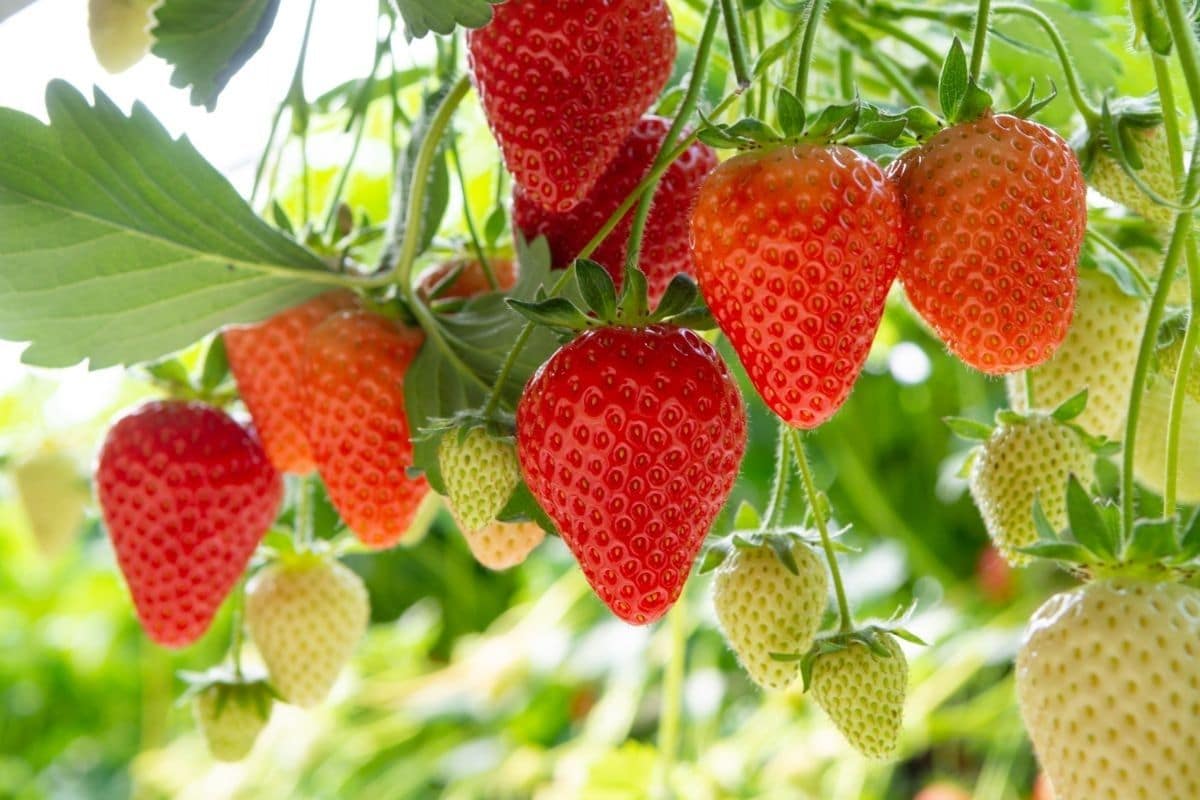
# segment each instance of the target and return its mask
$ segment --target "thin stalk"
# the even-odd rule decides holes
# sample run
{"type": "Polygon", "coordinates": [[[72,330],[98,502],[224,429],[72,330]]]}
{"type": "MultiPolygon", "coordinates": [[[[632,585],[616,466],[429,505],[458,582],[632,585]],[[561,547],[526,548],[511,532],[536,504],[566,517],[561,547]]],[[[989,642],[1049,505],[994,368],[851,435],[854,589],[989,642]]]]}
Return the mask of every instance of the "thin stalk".
{"type": "Polygon", "coordinates": [[[838,50],[838,68],[837,72],[839,83],[840,94],[844,97],[851,97],[855,95],[854,66],[854,52],[849,47],[841,46],[838,50]]]}
{"type": "Polygon", "coordinates": [[[807,94],[809,74],[817,29],[820,25],[821,17],[827,4],[827,0],[812,0],[805,26],[799,59],[798,72],[795,85],[796,89],[795,93],[801,104],[804,104],[807,94]]]}
{"type": "Polygon", "coordinates": [[[764,513],[764,528],[773,529],[781,525],[786,505],[788,488],[790,483],[791,473],[790,433],[785,423],[780,422],[774,472],[769,496],[768,505],[764,513]]]}
{"type": "Polygon", "coordinates": [[[1010,14],[1025,17],[1037,23],[1048,36],[1057,55],[1068,85],[1068,90],[1077,109],[1089,126],[1097,124],[1100,118],[1100,112],[1086,99],[1078,74],[1064,40],[1055,23],[1044,13],[1033,6],[1018,4],[998,4],[993,9],[993,14],[1010,14]]]}
{"type": "Polygon", "coordinates": [[[748,66],[744,43],[742,39],[738,16],[737,0],[720,0],[733,69],[739,89],[744,90],[751,84],[751,73],[748,66]]]}
{"type": "Polygon", "coordinates": [[[311,549],[314,540],[313,499],[313,480],[311,476],[301,476],[296,483],[296,500],[294,512],[294,521],[295,539],[300,550],[311,549]]]}
{"type": "Polygon", "coordinates": [[[490,262],[485,252],[470,206],[468,188],[457,142],[457,135],[452,135],[450,141],[450,150],[461,189],[463,201],[464,216],[473,248],[479,261],[491,291],[498,291],[500,287],[490,262]]]}
{"type": "Polygon", "coordinates": [[[991,0],[979,0],[975,23],[974,35],[971,54],[970,75],[972,80],[976,81],[980,78],[985,53],[991,9],[991,0]]]}
{"type": "Polygon", "coordinates": [[[853,630],[853,622],[840,571],[820,499],[814,484],[810,467],[799,432],[789,427],[787,433],[792,437],[792,448],[802,479],[807,500],[820,537],[834,587],[839,611],[839,632],[846,633],[853,630]]]}
{"type": "Polygon", "coordinates": [[[249,201],[254,204],[258,195],[270,156],[274,148],[274,143],[286,104],[282,102],[275,110],[266,144],[257,163],[249,201]]]}
{"type": "MultiPolygon", "coordinates": [[[[760,56],[766,47],[764,24],[762,17],[764,10],[761,4],[754,12],[752,16],[752,22],[754,30],[755,50],[760,56]]],[[[759,86],[757,115],[758,119],[765,119],[768,112],[769,88],[765,86],[759,86]]]]}
{"type": "Polygon", "coordinates": [[[662,705],[658,733],[660,796],[671,797],[670,776],[673,765],[678,757],[683,706],[683,690],[686,671],[687,642],[686,619],[687,607],[682,594],[668,614],[669,631],[671,639],[669,660],[666,666],[662,689],[662,705]]]}
{"type": "MultiPolygon", "coordinates": [[[[653,164],[651,169],[672,163],[674,159],[665,160],[676,140],[694,111],[698,102],[708,65],[720,13],[715,1],[710,9],[697,47],[695,59],[685,94],[653,164]]],[[[643,192],[633,221],[627,247],[625,271],[636,268],[639,262],[641,245],[646,224],[657,185],[656,180],[643,192]]]]}
{"type": "Polygon", "coordinates": [[[234,595],[234,605],[231,616],[231,627],[230,650],[235,676],[240,681],[243,677],[241,655],[243,638],[245,594],[245,580],[243,579],[238,582],[234,595]]]}
{"type": "Polygon", "coordinates": [[[299,140],[302,169],[302,187],[301,198],[303,223],[307,223],[310,217],[311,201],[310,173],[307,143],[308,121],[308,109],[303,87],[303,79],[315,10],[316,0],[310,0],[298,60],[293,74],[288,96],[292,112],[292,127],[299,140]]]}

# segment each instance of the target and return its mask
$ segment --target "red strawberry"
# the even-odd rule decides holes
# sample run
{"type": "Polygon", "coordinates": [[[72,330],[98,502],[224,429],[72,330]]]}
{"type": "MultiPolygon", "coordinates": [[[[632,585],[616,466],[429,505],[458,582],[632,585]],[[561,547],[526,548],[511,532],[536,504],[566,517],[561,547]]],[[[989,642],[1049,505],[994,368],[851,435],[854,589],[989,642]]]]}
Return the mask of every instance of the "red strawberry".
{"type": "Polygon", "coordinates": [[[353,307],[356,301],[352,292],[333,291],[321,295],[258,324],[225,331],[224,338],[230,366],[236,380],[239,393],[250,412],[268,455],[278,470],[296,474],[308,474],[315,467],[305,432],[305,412],[299,389],[300,362],[306,338],[312,329],[334,312],[353,307]]]}
{"type": "Polygon", "coordinates": [[[876,163],[844,146],[777,146],[736,156],[718,167],[702,186],[692,221],[692,242],[699,285],[717,322],[733,346],[766,404],[782,419],[795,427],[812,429],[829,419],[847,398],[867,356],[882,317],[886,297],[899,266],[901,237],[899,196],[876,163]]]}
{"type": "Polygon", "coordinates": [[[691,331],[661,324],[642,328],[605,327],[589,330],[556,352],[532,377],[517,408],[517,441],[522,473],[533,495],[555,523],[597,594],[620,618],[636,625],[660,618],[677,599],[710,526],[732,489],[746,444],[746,410],[735,382],[713,348],[691,331]]]}
{"type": "MultiPolygon", "coordinates": [[[[547,236],[554,265],[566,266],[574,259],[649,171],[670,127],[670,121],[649,115],[641,120],[623,144],[615,159],[585,199],[568,213],[547,212],[530,199],[519,186],[513,188],[513,211],[515,224],[530,240],[540,234],[547,236]]],[[[639,267],[647,277],[651,306],[656,306],[671,279],[679,273],[694,274],[689,246],[689,221],[699,188],[704,179],[719,164],[715,150],[697,141],[689,147],[664,173],[655,193],[639,258],[639,267]]],[[[606,269],[620,288],[633,216],[631,210],[590,257],[606,269]]]]}
{"type": "MultiPolygon", "coordinates": [[[[455,270],[461,270],[452,285],[443,290],[439,296],[443,298],[469,298],[492,291],[481,264],[476,258],[448,261],[425,270],[420,276],[417,283],[418,291],[423,297],[427,297],[455,270]]],[[[515,285],[518,276],[517,263],[511,258],[491,258],[489,264],[495,277],[500,291],[507,291],[515,285]]]]}
{"type": "Polygon", "coordinates": [[[410,479],[405,472],[414,462],[404,400],[405,372],[423,344],[423,332],[366,310],[337,312],[311,332],[306,344],[302,366],[302,393],[308,424],[308,437],[318,469],[332,501],[347,526],[370,548],[384,548],[394,546],[407,532],[429,487],[424,478],[410,479]]]}
{"type": "Polygon", "coordinates": [[[676,51],[672,16],[664,0],[514,0],[495,6],[491,23],[468,34],[469,64],[488,121],[514,179],[534,202],[549,210],[563,213],[582,201],[617,154],[623,140],[662,89],[671,73],[676,51]]]}
{"type": "Polygon", "coordinates": [[[282,498],[282,482],[256,438],[219,409],[196,402],[160,401],[148,403],[116,423],[106,435],[96,471],[97,492],[104,520],[143,627],[153,640],[167,647],[181,647],[196,641],[207,629],[216,611],[238,580],[260,540],[274,520],[282,498]]]}
{"type": "Polygon", "coordinates": [[[961,360],[985,373],[1001,374],[1035,366],[1049,359],[1065,337],[1073,314],[1078,258],[1086,226],[1086,188],[1078,160],[1068,144],[1053,131],[1037,123],[1003,114],[989,114],[939,132],[923,145],[908,152],[892,165],[890,174],[898,183],[903,195],[906,241],[901,277],[911,304],[961,360]]]}

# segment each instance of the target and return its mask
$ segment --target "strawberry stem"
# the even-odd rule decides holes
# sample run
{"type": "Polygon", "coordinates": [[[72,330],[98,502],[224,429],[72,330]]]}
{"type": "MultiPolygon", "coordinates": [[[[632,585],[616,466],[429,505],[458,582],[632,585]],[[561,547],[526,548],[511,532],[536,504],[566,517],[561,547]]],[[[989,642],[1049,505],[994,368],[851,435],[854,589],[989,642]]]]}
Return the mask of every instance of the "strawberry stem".
{"type": "Polygon", "coordinates": [[[459,183],[461,187],[464,217],[473,248],[491,291],[498,291],[500,287],[491,264],[484,250],[470,206],[467,181],[465,175],[458,146],[458,138],[456,133],[452,133],[450,137],[450,151],[459,183]]]}
{"type": "Polygon", "coordinates": [[[803,442],[797,430],[788,427],[787,432],[792,440],[792,448],[802,479],[807,500],[820,536],[823,550],[828,564],[832,581],[834,585],[839,613],[839,632],[847,633],[854,630],[854,623],[847,599],[840,571],[828,529],[823,507],[812,477],[811,469],[803,446],[803,442]]]}
{"type": "Polygon", "coordinates": [[[241,652],[244,633],[243,626],[246,582],[244,576],[238,583],[234,593],[234,603],[231,615],[231,627],[230,650],[231,658],[236,678],[241,681],[243,677],[243,673],[241,661],[241,652]]]}
{"type": "Polygon", "coordinates": [[[970,69],[969,73],[971,81],[978,83],[981,73],[986,48],[987,36],[992,4],[990,0],[979,0],[977,13],[975,18],[974,35],[972,47],[970,69]]]}
{"type": "Polygon", "coordinates": [[[776,454],[774,473],[767,507],[765,513],[765,520],[764,527],[769,530],[778,527],[781,523],[786,503],[787,491],[791,476],[790,435],[790,429],[781,421],[779,427],[779,435],[776,454]]]}
{"type": "Polygon", "coordinates": [[[805,26],[801,47],[795,93],[802,106],[806,99],[809,75],[814,48],[816,32],[820,25],[821,17],[827,4],[826,0],[812,0],[805,26]]]}
{"type": "Polygon", "coordinates": [[[720,0],[722,15],[724,19],[731,60],[739,90],[743,91],[748,88],[752,80],[746,57],[745,49],[738,20],[738,11],[736,7],[736,0],[720,0]]]}
{"type": "Polygon", "coordinates": [[[670,639],[669,659],[665,668],[662,690],[662,704],[659,723],[658,744],[660,758],[658,766],[658,784],[661,797],[674,797],[670,784],[670,772],[678,755],[682,712],[682,698],[686,668],[686,646],[687,642],[685,597],[682,593],[668,615],[670,639]]]}
{"type": "Polygon", "coordinates": [[[311,548],[314,540],[313,499],[313,480],[311,476],[300,476],[296,483],[296,499],[294,511],[294,524],[295,538],[298,551],[305,551],[311,548]]]}

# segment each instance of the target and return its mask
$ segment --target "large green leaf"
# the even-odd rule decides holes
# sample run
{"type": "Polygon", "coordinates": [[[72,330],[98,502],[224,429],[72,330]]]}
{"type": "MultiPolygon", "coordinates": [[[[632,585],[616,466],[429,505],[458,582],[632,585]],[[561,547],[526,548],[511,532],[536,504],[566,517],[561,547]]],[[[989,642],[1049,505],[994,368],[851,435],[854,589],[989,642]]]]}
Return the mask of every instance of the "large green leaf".
{"type": "Polygon", "coordinates": [[[46,92],[50,126],[11,109],[0,109],[0,138],[5,153],[0,160],[0,339],[31,342],[23,360],[40,366],[68,366],[88,358],[93,367],[150,360],[180,349],[225,324],[254,321],[321,291],[322,283],[306,280],[324,269],[321,260],[260,220],[226,180],[183,138],[174,141],[145,107],[137,104],[128,118],[99,90],[93,106],[69,84],[55,81],[46,92]]]}
{"type": "Polygon", "coordinates": [[[478,28],[484,26],[491,20],[492,14],[491,5],[500,0],[392,0],[403,17],[408,35],[414,38],[420,38],[432,32],[444,35],[450,34],[458,24],[468,28],[478,28]]]}
{"type": "Polygon", "coordinates": [[[155,40],[152,52],[175,66],[170,83],[178,88],[191,87],[191,103],[213,109],[220,93],[231,78],[260,47],[273,24],[280,0],[166,0],[155,12],[157,24],[153,31],[155,40]]]}

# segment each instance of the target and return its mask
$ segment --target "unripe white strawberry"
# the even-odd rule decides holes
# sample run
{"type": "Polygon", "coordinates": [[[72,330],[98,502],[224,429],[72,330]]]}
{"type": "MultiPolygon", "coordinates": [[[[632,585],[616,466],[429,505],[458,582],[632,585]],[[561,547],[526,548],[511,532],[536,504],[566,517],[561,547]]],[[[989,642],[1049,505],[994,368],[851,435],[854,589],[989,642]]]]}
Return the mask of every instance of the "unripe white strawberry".
{"type": "Polygon", "coordinates": [[[494,521],[477,530],[467,530],[460,521],[459,526],[475,559],[483,566],[496,571],[502,571],[516,566],[524,562],[528,556],[545,538],[545,530],[535,522],[521,522],[511,523],[494,521]]]}
{"type": "Polygon", "coordinates": [[[1123,293],[1113,279],[1095,270],[1085,270],[1080,272],[1075,312],[1067,338],[1049,361],[1025,373],[1029,393],[1018,388],[1020,381],[1009,381],[1009,404],[1018,411],[1028,410],[1027,398],[1031,393],[1035,409],[1052,410],[1085,389],[1089,392],[1086,407],[1073,421],[1090,434],[1116,441],[1122,440],[1141,336],[1148,310],[1146,302],[1123,293]]]}
{"type": "MultiPolygon", "coordinates": [[[[1108,151],[1102,150],[1097,154],[1087,179],[1094,190],[1164,229],[1172,224],[1176,213],[1173,209],[1156,202],[1140,188],[1108,151]]],[[[1172,200],[1178,197],[1165,138],[1162,126],[1145,128],[1128,128],[1142,162],[1142,167],[1137,173],[1140,180],[1162,198],[1172,200]]]]}
{"type": "Polygon", "coordinates": [[[735,543],[716,570],[713,583],[713,604],[723,635],[753,682],[766,689],[785,689],[794,681],[798,673],[798,663],[773,659],[771,654],[803,654],[808,651],[820,626],[828,597],[828,576],[823,562],[807,544],[794,538],[786,544],[794,561],[795,573],[786,565],[772,547],[765,544],[735,543]]]}
{"type": "MultiPolygon", "coordinates": [[[[1167,438],[1172,396],[1176,371],[1182,349],[1182,341],[1178,341],[1158,352],[1158,366],[1148,377],[1140,414],[1135,451],[1135,476],[1141,485],[1161,495],[1165,490],[1167,438]]],[[[1176,484],[1177,500],[1185,504],[1200,503],[1200,362],[1191,369],[1183,405],[1176,484]]]]}
{"type": "Polygon", "coordinates": [[[877,640],[889,653],[888,657],[879,656],[862,642],[850,640],[843,649],[818,655],[812,665],[811,692],[818,703],[853,747],[868,758],[883,760],[894,756],[898,746],[908,679],[907,662],[895,638],[887,633],[878,633],[877,640]]]}
{"type": "Polygon", "coordinates": [[[61,450],[51,449],[40,452],[17,464],[12,473],[16,490],[38,548],[45,556],[54,557],[63,552],[77,536],[83,523],[86,507],[91,497],[90,485],[72,456],[61,450]]]}
{"type": "Polygon", "coordinates": [[[193,698],[193,713],[213,758],[219,761],[240,761],[249,755],[259,735],[269,720],[272,702],[270,691],[264,681],[243,682],[232,679],[212,682],[197,691],[193,698]]]}
{"type": "Polygon", "coordinates": [[[1052,781],[1057,800],[1194,800],[1200,796],[1200,591],[1179,584],[1104,580],[1053,596],[1033,615],[1018,656],[1016,679],[1021,711],[1043,769],[1052,781]]]}
{"type": "Polygon", "coordinates": [[[246,599],[246,621],[250,634],[265,662],[274,688],[287,703],[309,708],[323,701],[367,629],[370,613],[367,591],[361,579],[352,571],[333,559],[313,553],[287,554],[258,573],[248,583],[246,599]]]}
{"type": "Polygon", "coordinates": [[[439,445],[439,465],[448,495],[464,530],[477,531],[492,523],[507,503],[521,479],[520,468],[513,441],[494,437],[482,427],[473,427],[468,431],[450,430],[443,435],[439,445]]]}
{"type": "Polygon", "coordinates": [[[152,30],[155,24],[154,12],[163,0],[88,0],[88,23],[91,42],[98,61],[109,73],[119,73],[133,66],[148,52],[154,41],[152,30]]]}
{"type": "Polygon", "coordinates": [[[1024,418],[1009,418],[1002,421],[976,452],[969,483],[971,494],[995,546],[1008,562],[1014,565],[1028,563],[1029,557],[1017,551],[1034,543],[1038,538],[1033,516],[1034,501],[1038,500],[1052,527],[1057,530],[1067,526],[1065,492],[1072,473],[1087,482],[1092,474],[1095,456],[1085,440],[1076,430],[1049,415],[1035,412],[1024,418]]]}

